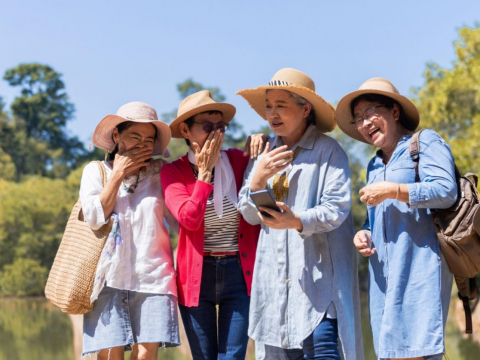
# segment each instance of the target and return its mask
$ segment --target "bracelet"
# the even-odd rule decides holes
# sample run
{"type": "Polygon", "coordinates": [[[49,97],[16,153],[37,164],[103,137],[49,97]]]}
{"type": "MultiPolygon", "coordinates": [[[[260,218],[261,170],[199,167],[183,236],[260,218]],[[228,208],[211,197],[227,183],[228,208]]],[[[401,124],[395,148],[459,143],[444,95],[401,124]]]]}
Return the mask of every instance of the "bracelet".
{"type": "Polygon", "coordinates": [[[397,189],[396,198],[394,199],[398,200],[399,193],[400,189],[400,185],[399,183],[397,189]]]}

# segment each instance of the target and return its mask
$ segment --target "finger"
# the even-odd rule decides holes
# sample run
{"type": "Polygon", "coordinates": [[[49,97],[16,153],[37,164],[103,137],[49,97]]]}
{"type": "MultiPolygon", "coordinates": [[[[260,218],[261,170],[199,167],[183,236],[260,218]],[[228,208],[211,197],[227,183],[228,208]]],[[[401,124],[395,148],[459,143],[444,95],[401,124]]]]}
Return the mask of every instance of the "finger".
{"type": "Polygon", "coordinates": [[[362,195],[366,194],[365,193],[365,188],[363,188],[359,190],[359,194],[362,195]]]}
{"type": "Polygon", "coordinates": [[[198,155],[200,154],[200,145],[199,147],[198,143],[194,142],[193,141],[192,146],[194,149],[195,154],[198,155]]]}
{"type": "Polygon", "coordinates": [[[361,202],[366,203],[368,201],[369,197],[365,195],[364,195],[360,197],[360,201],[363,201],[361,202]]]}
{"type": "Polygon", "coordinates": [[[247,156],[252,153],[251,148],[251,144],[250,146],[251,140],[251,136],[248,136],[244,149],[244,151],[243,155],[246,156],[247,156]]]}
{"type": "Polygon", "coordinates": [[[283,152],[286,152],[287,150],[287,145],[283,145],[281,146],[276,148],[271,151],[270,150],[270,154],[273,158],[273,156],[283,152]]]}
{"type": "Polygon", "coordinates": [[[273,150],[270,154],[270,157],[272,161],[277,161],[283,159],[293,159],[293,151],[287,151],[281,152],[277,154],[273,155],[273,150]]]}
{"type": "Polygon", "coordinates": [[[284,212],[289,212],[290,210],[290,209],[285,203],[281,202],[276,202],[276,205],[284,212]]]}
{"type": "Polygon", "coordinates": [[[270,170],[274,173],[280,173],[286,169],[290,164],[290,162],[288,162],[283,164],[278,164],[277,166],[273,165],[274,167],[270,170]]]}
{"type": "Polygon", "coordinates": [[[137,158],[142,156],[146,154],[151,154],[153,150],[154,149],[145,148],[141,148],[139,149],[135,148],[124,153],[123,155],[126,155],[131,157],[135,157],[137,158]]]}
{"type": "Polygon", "coordinates": [[[268,141],[265,147],[263,152],[264,154],[269,153],[270,149],[270,144],[268,141]]]}
{"type": "Polygon", "coordinates": [[[254,157],[256,158],[261,153],[263,145],[263,138],[261,137],[259,137],[256,142],[254,148],[254,157]]]}
{"type": "Polygon", "coordinates": [[[371,249],[362,249],[364,250],[359,250],[359,252],[361,255],[365,257],[369,257],[374,254],[374,250],[373,252],[371,249]]]}
{"type": "Polygon", "coordinates": [[[278,167],[290,164],[293,160],[293,157],[289,158],[281,158],[274,160],[272,158],[271,164],[276,167],[278,167]]]}
{"type": "Polygon", "coordinates": [[[278,212],[269,208],[264,206],[260,206],[259,209],[260,210],[267,213],[276,219],[278,218],[278,217],[281,213],[278,212]]]}
{"type": "Polygon", "coordinates": [[[216,141],[217,141],[215,151],[216,153],[220,152],[221,149],[223,144],[224,137],[224,133],[223,133],[218,130],[219,132],[218,137],[216,141]]]}

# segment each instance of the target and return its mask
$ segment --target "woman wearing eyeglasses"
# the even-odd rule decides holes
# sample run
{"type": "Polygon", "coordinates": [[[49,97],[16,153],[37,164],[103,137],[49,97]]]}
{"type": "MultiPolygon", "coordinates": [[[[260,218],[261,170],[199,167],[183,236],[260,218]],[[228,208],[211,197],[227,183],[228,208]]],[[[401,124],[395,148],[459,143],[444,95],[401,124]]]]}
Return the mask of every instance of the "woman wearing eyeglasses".
{"type": "Polygon", "coordinates": [[[419,140],[420,149],[418,166],[419,178],[416,182],[415,166],[409,151],[410,140],[419,123],[419,113],[414,104],[397,90],[387,79],[373,78],[362,84],[360,89],[344,96],[337,106],[337,123],[346,134],[359,141],[373,145],[379,149],[367,167],[367,186],[360,190],[361,200],[367,204],[367,219],[363,228],[354,236],[354,244],[362,255],[369,258],[369,298],[370,320],[376,353],[379,359],[430,359],[440,360],[445,351],[444,342],[444,332],[449,306],[452,283],[452,277],[440,248],[429,209],[448,208],[456,201],[457,191],[453,157],[447,144],[437,133],[431,130],[423,130],[419,140]]]}
{"type": "MultiPolygon", "coordinates": [[[[178,111],[178,116],[170,125],[173,137],[185,139],[189,147],[188,154],[162,168],[161,177],[167,206],[180,224],[177,258],[177,281],[179,306],[192,354],[194,359],[244,359],[248,340],[247,334],[251,284],[259,227],[250,225],[237,212],[237,195],[242,185],[243,175],[249,159],[243,152],[237,149],[221,150],[225,130],[236,112],[235,106],[225,103],[215,103],[209,91],[205,90],[190,95],[181,102],[178,111]]],[[[257,153],[262,143],[262,136],[256,136],[251,142],[251,153],[257,153]]]]}

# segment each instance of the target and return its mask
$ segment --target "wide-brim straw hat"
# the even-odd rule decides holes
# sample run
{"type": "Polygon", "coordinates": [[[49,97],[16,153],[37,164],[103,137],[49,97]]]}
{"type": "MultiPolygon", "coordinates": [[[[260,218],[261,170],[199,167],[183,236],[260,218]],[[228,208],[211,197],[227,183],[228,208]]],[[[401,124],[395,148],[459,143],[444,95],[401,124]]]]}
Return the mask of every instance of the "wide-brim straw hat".
{"type": "Polygon", "coordinates": [[[121,123],[128,121],[140,123],[150,123],[157,128],[157,137],[155,140],[152,156],[159,155],[169,155],[166,150],[171,138],[171,132],[169,126],[165,123],[159,120],[155,109],[151,106],[142,102],[130,102],[120,107],[116,114],[111,114],[104,117],[95,128],[92,138],[92,144],[97,147],[109,151],[114,151],[115,145],[113,138],[113,130],[121,123]]]}
{"type": "Polygon", "coordinates": [[[180,103],[177,114],[177,118],[172,121],[169,125],[172,133],[172,137],[177,138],[183,138],[179,128],[180,124],[191,117],[200,113],[211,111],[220,111],[223,115],[223,122],[228,123],[232,120],[236,112],[236,108],[232,105],[227,103],[216,103],[213,99],[209,90],[202,90],[188,96],[180,103]]]}
{"type": "Polygon", "coordinates": [[[306,74],[298,70],[290,68],[285,68],[278,71],[272,78],[268,85],[240,90],[235,94],[242,96],[261,117],[266,120],[266,116],[265,112],[266,92],[271,89],[278,90],[286,90],[296,94],[304,98],[310,102],[314,109],[315,113],[315,121],[318,130],[322,132],[330,132],[336,127],[335,111],[331,104],[330,104],[319,95],[315,93],[315,85],[313,80],[306,74]]]}
{"type": "Polygon", "coordinates": [[[368,143],[359,132],[354,124],[352,124],[353,118],[351,110],[351,104],[354,99],[363,94],[378,94],[386,96],[393,99],[399,103],[403,110],[403,125],[409,130],[414,130],[418,127],[420,118],[418,110],[411,100],[401,95],[395,86],[388,80],[378,77],[367,80],[360,86],[358,90],[345,95],[337,104],[336,111],[337,124],[344,133],[357,140],[363,142],[368,143]]]}

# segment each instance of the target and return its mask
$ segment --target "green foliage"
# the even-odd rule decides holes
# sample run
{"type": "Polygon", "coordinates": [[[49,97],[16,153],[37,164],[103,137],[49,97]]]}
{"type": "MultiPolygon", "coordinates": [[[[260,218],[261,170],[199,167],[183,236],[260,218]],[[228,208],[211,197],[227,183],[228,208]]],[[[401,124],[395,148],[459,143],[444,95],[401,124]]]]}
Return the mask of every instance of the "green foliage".
{"type": "Polygon", "coordinates": [[[425,81],[423,86],[413,90],[415,98],[413,99],[419,109],[421,118],[420,127],[425,128],[431,128],[439,132],[449,143],[456,160],[457,165],[462,172],[468,171],[480,172],[480,164],[477,158],[480,148],[480,27],[474,28],[465,27],[459,30],[460,39],[454,43],[457,58],[450,69],[442,68],[434,63],[428,64],[424,75],[425,81]]]}
{"type": "MultiPolygon", "coordinates": [[[[78,185],[74,190],[67,181],[34,176],[21,183],[14,183],[0,180],[0,230],[0,271],[13,261],[20,258],[29,258],[37,261],[46,268],[50,267],[62,236],[68,216],[78,196],[78,185]]],[[[75,174],[79,177],[79,173],[75,174]]]]}
{"type": "Polygon", "coordinates": [[[12,264],[6,265],[4,269],[0,274],[0,295],[25,296],[41,294],[43,291],[48,275],[48,270],[43,266],[41,266],[39,261],[25,258],[19,258],[12,264]]]}
{"type": "Polygon", "coordinates": [[[61,75],[48,66],[35,63],[22,64],[5,72],[4,79],[12,86],[19,87],[21,95],[16,97],[10,106],[12,119],[8,120],[5,116],[0,117],[0,145],[4,152],[9,154],[15,165],[16,177],[20,178],[25,175],[34,174],[56,177],[65,176],[71,169],[77,166],[77,160],[86,153],[83,143],[76,137],[69,137],[66,131],[67,122],[73,118],[74,108],[64,90],[65,86],[61,79],[61,75]]]}

